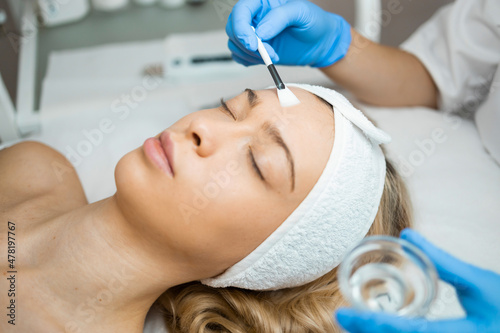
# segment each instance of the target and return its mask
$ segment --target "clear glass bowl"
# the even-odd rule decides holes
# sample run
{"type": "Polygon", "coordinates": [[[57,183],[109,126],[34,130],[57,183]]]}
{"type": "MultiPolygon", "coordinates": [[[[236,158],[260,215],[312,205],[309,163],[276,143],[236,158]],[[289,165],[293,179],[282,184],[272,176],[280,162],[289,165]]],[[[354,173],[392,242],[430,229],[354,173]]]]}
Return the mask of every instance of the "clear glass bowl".
{"type": "Polygon", "coordinates": [[[339,285],[344,296],[354,308],[361,310],[381,311],[398,315],[412,317],[425,316],[436,294],[437,288],[437,275],[435,267],[423,252],[410,243],[402,239],[386,236],[369,236],[350,251],[340,265],[338,273],[339,285]]]}

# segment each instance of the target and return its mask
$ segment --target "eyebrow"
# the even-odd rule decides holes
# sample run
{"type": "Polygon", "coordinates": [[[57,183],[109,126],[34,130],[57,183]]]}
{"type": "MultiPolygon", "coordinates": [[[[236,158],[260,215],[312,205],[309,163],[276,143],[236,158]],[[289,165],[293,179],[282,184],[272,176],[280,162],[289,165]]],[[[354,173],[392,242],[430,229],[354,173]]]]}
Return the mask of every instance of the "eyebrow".
{"type": "MultiPolygon", "coordinates": [[[[273,124],[269,122],[265,122],[262,126],[262,130],[278,145],[283,148],[285,152],[289,167],[290,167],[290,172],[291,192],[293,192],[295,187],[295,171],[294,160],[289,148],[283,139],[281,134],[277,127],[273,124]]],[[[246,88],[245,92],[247,92],[248,103],[252,109],[254,107],[261,102],[260,101],[256,93],[251,89],[246,88]]]]}
{"type": "Polygon", "coordinates": [[[260,103],[260,100],[254,90],[248,88],[244,90],[247,94],[248,102],[251,108],[255,107],[256,105],[260,103]]]}
{"type": "Polygon", "coordinates": [[[220,103],[223,109],[226,113],[230,114],[231,117],[235,120],[236,120],[236,117],[233,111],[229,108],[227,104],[222,97],[220,100],[220,103]]]}

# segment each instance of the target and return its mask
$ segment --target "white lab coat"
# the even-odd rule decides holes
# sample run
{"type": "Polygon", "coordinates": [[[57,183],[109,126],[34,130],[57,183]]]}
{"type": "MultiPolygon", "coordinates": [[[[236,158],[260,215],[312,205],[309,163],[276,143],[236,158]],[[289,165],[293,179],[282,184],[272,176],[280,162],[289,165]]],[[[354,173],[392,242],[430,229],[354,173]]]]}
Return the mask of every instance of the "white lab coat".
{"type": "Polygon", "coordinates": [[[401,48],[417,56],[427,68],[434,80],[439,90],[438,108],[446,112],[459,113],[464,116],[474,117],[483,145],[495,160],[500,164],[500,13],[500,0],[458,0],[438,10],[430,20],[424,24],[406,41],[402,44],[401,48]]]}

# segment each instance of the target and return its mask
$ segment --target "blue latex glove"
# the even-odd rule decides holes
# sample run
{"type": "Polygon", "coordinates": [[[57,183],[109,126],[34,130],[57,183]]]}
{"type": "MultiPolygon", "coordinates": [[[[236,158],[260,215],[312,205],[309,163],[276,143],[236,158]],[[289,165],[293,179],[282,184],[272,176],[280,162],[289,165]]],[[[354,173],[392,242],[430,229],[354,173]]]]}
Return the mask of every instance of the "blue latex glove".
{"type": "Polygon", "coordinates": [[[339,309],[336,314],[337,320],[346,330],[352,333],[364,332],[377,333],[407,332],[466,333],[479,333],[500,332],[500,275],[493,272],[479,268],[463,262],[455,258],[434,246],[417,233],[406,228],[401,234],[401,238],[405,239],[420,248],[434,263],[441,279],[451,284],[456,288],[459,299],[467,314],[467,318],[437,321],[428,321],[424,319],[407,319],[382,313],[356,311],[351,309],[339,309]]]}
{"type": "Polygon", "coordinates": [[[226,26],[226,31],[229,37],[228,45],[236,61],[246,66],[264,63],[257,51],[257,41],[256,34],[261,38],[274,64],[325,67],[331,65],[345,56],[351,42],[350,25],[340,16],[325,11],[319,7],[305,0],[240,0],[233,8],[226,26]],[[256,32],[252,30],[251,26],[255,26],[256,32]]]}

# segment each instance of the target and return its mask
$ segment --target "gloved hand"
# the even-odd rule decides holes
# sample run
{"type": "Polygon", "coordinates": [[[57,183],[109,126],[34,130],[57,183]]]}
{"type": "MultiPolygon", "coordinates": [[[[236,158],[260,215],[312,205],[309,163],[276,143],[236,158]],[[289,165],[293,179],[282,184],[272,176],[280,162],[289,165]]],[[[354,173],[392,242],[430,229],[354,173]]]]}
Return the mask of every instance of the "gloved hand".
{"type": "Polygon", "coordinates": [[[493,272],[479,268],[463,262],[435,247],[416,232],[406,229],[401,234],[401,238],[405,239],[420,248],[434,263],[441,279],[451,284],[456,288],[459,299],[467,314],[467,318],[437,321],[428,321],[424,319],[407,319],[382,313],[356,311],[351,309],[339,309],[336,314],[337,320],[346,330],[352,333],[364,332],[377,333],[407,332],[466,333],[470,332],[479,333],[500,332],[500,275],[493,272]]]}
{"type": "Polygon", "coordinates": [[[226,26],[226,31],[230,39],[228,45],[236,61],[246,66],[264,63],[257,51],[257,41],[256,34],[261,38],[274,64],[325,67],[331,65],[345,56],[351,42],[350,25],[340,16],[325,11],[319,7],[305,0],[240,0],[233,8],[226,26]],[[252,30],[251,26],[255,26],[256,32],[252,30]]]}

